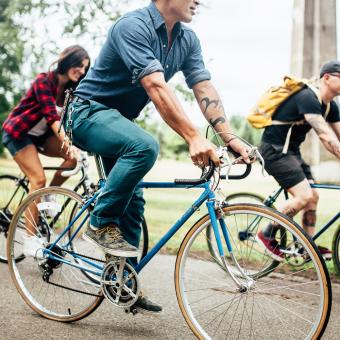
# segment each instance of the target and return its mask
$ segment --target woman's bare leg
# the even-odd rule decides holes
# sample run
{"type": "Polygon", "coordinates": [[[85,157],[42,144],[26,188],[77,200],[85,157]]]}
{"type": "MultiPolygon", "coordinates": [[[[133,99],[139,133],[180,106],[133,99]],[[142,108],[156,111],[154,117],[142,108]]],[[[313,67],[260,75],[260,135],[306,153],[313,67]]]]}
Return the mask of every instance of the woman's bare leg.
{"type": "MultiPolygon", "coordinates": [[[[38,189],[45,187],[46,183],[46,179],[42,165],[38,155],[38,152],[36,148],[32,143],[16,153],[13,158],[27,177],[30,183],[29,190],[30,193],[38,189]]],[[[38,212],[37,208],[35,204],[31,204],[25,211],[26,221],[25,223],[28,235],[36,235],[37,233],[38,212]]]]}
{"type": "MultiPolygon", "coordinates": [[[[76,165],[76,159],[72,157],[66,153],[66,148],[61,149],[62,143],[55,135],[50,135],[46,140],[43,146],[43,151],[38,151],[42,154],[49,157],[58,158],[63,158],[64,160],[60,166],[64,168],[74,168],[76,165]]],[[[57,170],[50,184],[52,186],[61,186],[68,178],[61,176],[62,170],[57,170]]]]}

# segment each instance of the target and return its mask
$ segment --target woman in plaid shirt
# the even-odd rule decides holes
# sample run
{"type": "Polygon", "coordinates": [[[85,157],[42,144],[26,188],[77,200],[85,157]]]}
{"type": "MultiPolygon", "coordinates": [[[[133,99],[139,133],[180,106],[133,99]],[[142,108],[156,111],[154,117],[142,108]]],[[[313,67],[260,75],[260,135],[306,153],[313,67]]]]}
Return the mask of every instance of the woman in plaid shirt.
{"type": "MultiPolygon", "coordinates": [[[[38,153],[51,157],[63,158],[63,162],[60,167],[73,167],[77,164],[74,155],[75,150],[73,147],[68,155],[66,151],[68,147],[67,142],[62,150],[62,144],[64,137],[63,130],[59,135],[58,132],[60,117],[57,109],[63,105],[64,95],[65,90],[70,88],[74,89],[87,72],[90,63],[90,59],[86,50],[76,44],[67,48],[62,52],[59,58],[52,66],[56,66],[54,70],[46,73],[40,73],[34,80],[31,86],[18,104],[9,115],[3,124],[2,141],[5,146],[9,151],[20,168],[26,175],[30,183],[30,193],[46,185],[46,178],[38,153]]],[[[49,185],[59,186],[67,179],[61,176],[61,171],[57,171],[49,185]]],[[[38,238],[31,235],[32,240],[27,240],[24,244],[24,252],[26,248],[26,255],[34,256],[35,254],[30,254],[30,250],[35,248],[28,245],[38,238]]]]}

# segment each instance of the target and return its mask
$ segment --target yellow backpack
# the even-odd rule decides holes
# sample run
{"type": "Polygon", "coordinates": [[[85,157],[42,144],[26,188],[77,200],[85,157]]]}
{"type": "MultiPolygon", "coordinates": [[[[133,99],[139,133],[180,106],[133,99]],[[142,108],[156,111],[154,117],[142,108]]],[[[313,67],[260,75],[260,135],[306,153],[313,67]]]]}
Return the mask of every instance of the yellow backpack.
{"type": "MultiPolygon", "coordinates": [[[[322,105],[322,101],[318,87],[318,78],[306,79],[300,79],[288,76],[285,76],[282,85],[272,87],[265,92],[260,98],[255,106],[247,117],[248,122],[254,127],[258,129],[264,128],[271,125],[291,125],[287,135],[286,141],[282,152],[287,153],[291,133],[293,125],[301,125],[305,123],[304,119],[297,121],[283,121],[273,120],[272,118],[279,106],[291,96],[307,86],[311,88],[322,105]]],[[[330,105],[328,102],[324,118],[328,115],[330,109],[330,105]]]]}

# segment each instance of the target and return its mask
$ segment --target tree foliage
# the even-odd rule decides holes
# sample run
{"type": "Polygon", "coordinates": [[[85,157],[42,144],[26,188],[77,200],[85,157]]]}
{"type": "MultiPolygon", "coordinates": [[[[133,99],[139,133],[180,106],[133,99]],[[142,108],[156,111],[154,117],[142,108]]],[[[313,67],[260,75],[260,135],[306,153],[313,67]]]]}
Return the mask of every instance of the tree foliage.
{"type": "MultiPolygon", "coordinates": [[[[33,76],[46,67],[46,60],[53,58],[65,47],[65,42],[70,40],[81,44],[90,51],[97,49],[101,46],[109,28],[122,14],[128,10],[131,1],[127,0],[114,1],[108,0],[0,0],[0,59],[1,63],[0,72],[0,118],[1,124],[11,109],[18,101],[24,90],[29,84],[33,76]],[[51,17],[55,24],[51,26],[51,17]],[[60,31],[59,35],[55,32],[60,31]]],[[[164,132],[164,124],[154,119],[154,108],[149,106],[143,112],[137,122],[157,138],[161,146],[161,156],[166,157],[173,153],[179,156],[187,152],[187,146],[181,138],[172,132],[164,132]]],[[[192,102],[194,98],[192,91],[188,90],[182,80],[175,80],[174,89],[184,100],[192,102]]],[[[140,0],[138,4],[143,5],[147,4],[148,0],[140,0]]]]}
{"type": "MultiPolygon", "coordinates": [[[[21,27],[14,19],[14,13],[20,14],[24,10],[28,10],[31,1],[21,0],[22,7],[18,8],[18,1],[14,0],[0,0],[0,81],[0,123],[1,125],[10,110],[11,107],[20,95],[21,90],[17,85],[23,60],[24,50],[24,42],[21,37],[21,27]]],[[[2,152],[3,148],[0,142],[0,153],[2,152]]]]}

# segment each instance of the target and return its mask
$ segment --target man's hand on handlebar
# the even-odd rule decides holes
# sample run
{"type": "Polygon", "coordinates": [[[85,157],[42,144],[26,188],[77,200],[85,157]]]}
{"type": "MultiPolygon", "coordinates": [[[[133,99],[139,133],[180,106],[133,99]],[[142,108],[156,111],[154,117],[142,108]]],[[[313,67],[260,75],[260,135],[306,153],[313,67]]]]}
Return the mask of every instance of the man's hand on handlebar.
{"type": "Polygon", "coordinates": [[[206,139],[200,135],[198,135],[192,139],[189,144],[189,152],[194,165],[201,167],[201,168],[209,165],[210,159],[216,167],[220,165],[220,161],[218,156],[213,145],[206,139]]]}
{"type": "Polygon", "coordinates": [[[241,155],[244,162],[248,164],[253,163],[256,159],[255,155],[252,155],[251,151],[252,151],[251,147],[247,145],[242,141],[236,137],[232,139],[228,144],[233,151],[241,155]]]}

